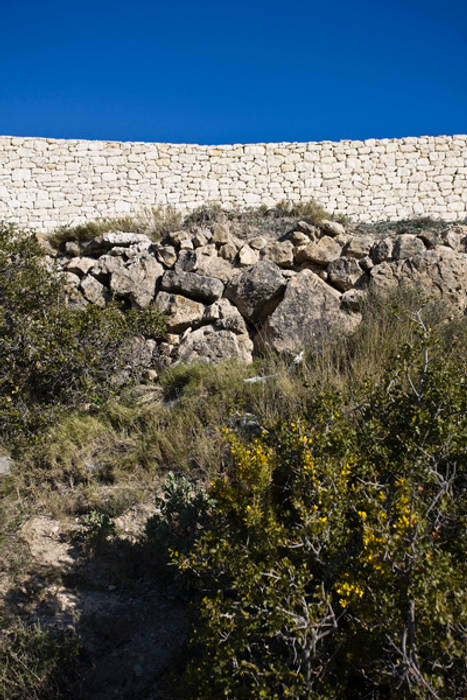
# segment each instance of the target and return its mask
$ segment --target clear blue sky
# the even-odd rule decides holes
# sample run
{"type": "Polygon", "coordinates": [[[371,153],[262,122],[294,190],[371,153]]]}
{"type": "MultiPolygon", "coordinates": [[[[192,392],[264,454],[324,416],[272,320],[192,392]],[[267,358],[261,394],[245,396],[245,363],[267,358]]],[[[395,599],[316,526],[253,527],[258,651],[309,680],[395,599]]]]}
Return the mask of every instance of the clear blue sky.
{"type": "Polygon", "coordinates": [[[99,0],[59,0],[1,0],[2,31],[0,45],[0,133],[9,135],[205,143],[328,140],[467,133],[467,0],[337,0],[237,1],[99,0]]]}

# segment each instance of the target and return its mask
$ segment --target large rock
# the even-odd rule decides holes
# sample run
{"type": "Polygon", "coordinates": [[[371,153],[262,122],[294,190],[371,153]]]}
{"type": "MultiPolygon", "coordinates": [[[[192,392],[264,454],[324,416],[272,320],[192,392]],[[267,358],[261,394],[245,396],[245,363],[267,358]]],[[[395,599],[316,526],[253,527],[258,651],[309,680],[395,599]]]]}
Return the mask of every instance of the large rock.
{"type": "Polygon", "coordinates": [[[467,224],[456,224],[442,234],[442,242],[456,251],[467,253],[467,224]]]}
{"type": "Polygon", "coordinates": [[[402,234],[395,239],[394,246],[392,254],[393,258],[397,260],[411,258],[417,255],[424,253],[426,249],[424,244],[421,239],[414,235],[410,234],[402,234]]]}
{"type": "Polygon", "coordinates": [[[306,246],[301,252],[300,262],[308,261],[325,266],[340,257],[342,249],[341,245],[333,238],[329,236],[325,236],[317,242],[313,242],[306,246]]]}
{"type": "Polygon", "coordinates": [[[336,221],[323,219],[320,224],[320,228],[324,231],[329,235],[334,237],[345,233],[345,227],[340,223],[336,221]]]}
{"type": "Polygon", "coordinates": [[[240,266],[244,267],[251,266],[257,263],[259,259],[259,255],[258,251],[253,249],[248,244],[244,244],[241,248],[238,253],[238,262],[240,266]]]}
{"type": "Polygon", "coordinates": [[[282,268],[290,268],[293,266],[294,258],[294,246],[291,240],[280,241],[273,242],[266,247],[263,252],[264,257],[282,268]]]}
{"type": "Polygon", "coordinates": [[[371,289],[380,294],[385,295],[399,286],[418,289],[424,297],[436,297],[444,300],[459,310],[465,312],[467,305],[467,254],[459,253],[446,246],[438,246],[413,257],[392,263],[384,262],[376,266],[369,272],[371,289]]]}
{"type": "Polygon", "coordinates": [[[197,323],[199,323],[203,317],[205,310],[204,305],[191,299],[189,299],[181,295],[163,292],[159,292],[156,297],[155,304],[160,311],[166,314],[166,324],[168,332],[173,333],[180,333],[197,323]]]}
{"type": "Polygon", "coordinates": [[[177,260],[177,254],[175,248],[170,245],[166,245],[168,246],[161,247],[157,249],[156,254],[158,261],[166,267],[171,268],[173,267],[177,260]]]}
{"type": "Polygon", "coordinates": [[[177,261],[175,264],[175,270],[178,272],[193,272],[197,270],[198,266],[198,259],[200,256],[193,250],[189,250],[185,249],[180,251],[177,261]]]}
{"type": "Polygon", "coordinates": [[[105,284],[109,284],[111,275],[115,272],[119,272],[125,268],[125,261],[120,257],[105,254],[98,258],[93,267],[89,269],[89,273],[105,284]]]}
{"type": "Polygon", "coordinates": [[[154,297],[157,282],[163,274],[163,267],[157,262],[153,256],[146,256],[134,260],[119,268],[112,272],[110,280],[110,288],[115,297],[125,299],[140,307],[148,306],[154,297]]]}
{"type": "Polygon", "coordinates": [[[363,274],[360,266],[356,259],[343,257],[331,263],[327,269],[329,282],[335,286],[340,290],[344,292],[354,287],[357,282],[363,274]]]}
{"type": "Polygon", "coordinates": [[[374,237],[367,235],[363,236],[353,236],[350,238],[343,251],[346,256],[360,259],[368,255],[371,248],[372,248],[374,241],[374,237]]]}
{"type": "Polygon", "coordinates": [[[222,299],[205,308],[203,316],[203,323],[214,324],[217,330],[229,330],[239,335],[244,334],[248,334],[248,330],[245,321],[237,308],[226,299],[222,299]]]}
{"type": "Polygon", "coordinates": [[[328,331],[349,332],[353,330],[361,319],[360,315],[348,313],[340,308],[340,294],[310,270],[303,270],[289,282],[282,301],[265,323],[260,334],[261,342],[279,352],[286,351],[293,353],[298,352],[311,338],[323,335],[328,331]]]}
{"type": "Polygon", "coordinates": [[[424,296],[440,298],[464,313],[467,308],[467,255],[457,252],[446,246],[438,246],[433,249],[409,259],[401,261],[394,267],[394,275],[400,284],[418,288],[424,296]]]}
{"type": "Polygon", "coordinates": [[[127,247],[138,244],[141,246],[140,250],[148,250],[153,244],[150,238],[144,234],[117,232],[106,232],[91,240],[84,249],[86,256],[93,256],[100,255],[111,250],[113,247],[127,247]]]}
{"type": "Polygon", "coordinates": [[[262,260],[247,270],[235,274],[226,289],[225,295],[239,310],[242,315],[250,322],[257,323],[263,320],[274,309],[281,297],[286,282],[278,266],[267,260],[262,260]]]}
{"type": "Polygon", "coordinates": [[[198,255],[197,270],[198,274],[216,278],[220,280],[226,285],[236,270],[234,269],[228,260],[217,256],[215,253],[211,255],[198,255]]]}
{"type": "Polygon", "coordinates": [[[75,257],[68,262],[66,266],[67,271],[71,272],[81,277],[87,274],[89,271],[96,263],[95,259],[87,257],[75,257]]]}
{"type": "Polygon", "coordinates": [[[238,334],[232,331],[216,327],[217,324],[202,327],[189,333],[182,341],[179,348],[178,361],[187,364],[198,362],[205,362],[218,363],[228,359],[234,358],[247,363],[252,362],[253,343],[247,334],[238,334]]]}
{"type": "Polygon", "coordinates": [[[109,295],[105,287],[98,280],[88,274],[80,281],[80,287],[86,300],[93,304],[102,308],[105,307],[109,295]]]}
{"type": "Polygon", "coordinates": [[[394,266],[387,261],[383,261],[372,268],[369,273],[369,286],[372,292],[373,292],[379,296],[386,296],[398,286],[398,281],[394,273],[394,266]]]}
{"type": "Polygon", "coordinates": [[[215,244],[220,245],[227,244],[229,241],[230,226],[228,222],[218,222],[213,225],[212,232],[212,240],[215,244]]]}
{"type": "Polygon", "coordinates": [[[164,275],[161,281],[161,289],[168,292],[179,293],[190,298],[207,303],[211,303],[222,296],[224,288],[224,284],[219,279],[212,277],[200,275],[192,272],[172,271],[167,271],[164,275]]]}

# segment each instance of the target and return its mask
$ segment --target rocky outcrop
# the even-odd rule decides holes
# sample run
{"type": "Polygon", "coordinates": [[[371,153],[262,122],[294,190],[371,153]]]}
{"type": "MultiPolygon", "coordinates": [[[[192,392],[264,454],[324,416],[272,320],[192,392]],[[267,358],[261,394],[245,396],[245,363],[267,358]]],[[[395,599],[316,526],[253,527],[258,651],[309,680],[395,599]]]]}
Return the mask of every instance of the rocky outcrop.
{"type": "Polygon", "coordinates": [[[270,348],[278,352],[298,353],[308,340],[329,332],[351,332],[361,322],[360,309],[369,292],[385,295],[399,286],[417,287],[425,296],[441,298],[457,312],[465,313],[467,303],[467,226],[462,224],[397,234],[362,231],[326,219],[320,226],[303,219],[282,232],[251,229],[239,237],[228,221],[218,221],[210,226],[198,226],[171,233],[161,242],[153,242],[146,235],[120,232],[104,233],[83,247],[67,244],[56,260],[64,272],[69,303],[78,308],[89,303],[103,306],[112,298],[123,300],[127,305],[156,306],[166,317],[168,334],[158,353],[152,348],[150,354],[161,362],[218,362],[231,357],[250,363],[255,349],[270,348]]]}
{"type": "Polygon", "coordinates": [[[346,332],[353,330],[360,320],[360,316],[342,309],[340,301],[341,295],[311,270],[303,270],[288,283],[283,300],[265,322],[261,332],[262,344],[280,352],[285,351],[294,353],[308,342],[311,338],[321,336],[331,329],[346,332]]]}

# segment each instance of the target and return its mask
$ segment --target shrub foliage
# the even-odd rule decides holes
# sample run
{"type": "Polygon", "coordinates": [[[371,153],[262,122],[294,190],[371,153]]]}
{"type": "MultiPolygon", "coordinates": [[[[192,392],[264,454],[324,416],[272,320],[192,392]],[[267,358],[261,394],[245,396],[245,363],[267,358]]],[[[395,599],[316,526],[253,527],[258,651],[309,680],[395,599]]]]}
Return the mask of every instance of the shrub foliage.
{"type": "Polygon", "coordinates": [[[0,432],[4,439],[11,441],[25,434],[30,435],[54,416],[60,407],[74,407],[86,400],[99,401],[109,396],[115,383],[116,375],[129,363],[128,343],[133,336],[144,334],[158,336],[162,331],[161,318],[152,310],[131,310],[125,313],[116,304],[110,303],[104,310],[91,305],[79,310],[66,303],[63,277],[44,264],[44,257],[33,236],[16,233],[11,227],[0,227],[0,432]]]}
{"type": "Polygon", "coordinates": [[[465,447],[467,435],[467,403],[462,348],[453,341],[450,353],[446,354],[418,312],[414,318],[416,341],[404,347],[378,386],[363,389],[357,402],[342,394],[318,391],[305,415],[293,422],[280,423],[248,443],[229,430],[225,431],[233,459],[225,474],[212,482],[209,495],[215,501],[207,525],[189,552],[174,553],[175,564],[195,581],[199,594],[191,649],[192,657],[185,675],[185,696],[200,698],[447,698],[463,698],[463,663],[466,623],[464,587],[465,559],[461,535],[465,522],[465,447]]]}

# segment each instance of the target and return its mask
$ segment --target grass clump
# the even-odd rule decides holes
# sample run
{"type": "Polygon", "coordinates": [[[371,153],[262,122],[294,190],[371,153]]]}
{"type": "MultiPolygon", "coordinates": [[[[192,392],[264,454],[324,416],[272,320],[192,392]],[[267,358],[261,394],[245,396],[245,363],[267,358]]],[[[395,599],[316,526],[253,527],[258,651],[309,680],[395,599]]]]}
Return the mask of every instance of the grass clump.
{"type": "Polygon", "coordinates": [[[183,221],[181,213],[172,206],[160,207],[149,209],[137,215],[113,218],[106,218],[70,227],[60,227],[47,239],[56,249],[62,249],[67,242],[75,242],[83,245],[92,240],[101,234],[111,231],[120,231],[130,233],[144,234],[156,241],[168,234],[181,228],[183,221]]]}
{"type": "Polygon", "coordinates": [[[19,619],[13,625],[10,621],[7,633],[0,638],[0,696],[6,700],[23,700],[27,699],[42,700],[50,700],[68,697],[76,677],[75,670],[79,648],[79,639],[72,630],[60,631],[47,629],[37,624],[29,628],[19,619]]]}
{"type": "Polygon", "coordinates": [[[371,233],[380,236],[394,236],[404,234],[418,235],[423,231],[431,231],[440,235],[453,224],[448,222],[426,216],[410,219],[395,221],[382,221],[369,224],[363,223],[358,223],[357,228],[362,231],[371,233]]]}
{"type": "Polygon", "coordinates": [[[302,202],[292,202],[287,200],[283,200],[277,204],[275,208],[279,215],[286,215],[290,217],[300,218],[304,218],[316,225],[320,225],[324,219],[330,219],[335,218],[319,204],[313,200],[302,202]]]}

